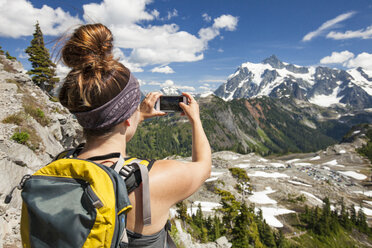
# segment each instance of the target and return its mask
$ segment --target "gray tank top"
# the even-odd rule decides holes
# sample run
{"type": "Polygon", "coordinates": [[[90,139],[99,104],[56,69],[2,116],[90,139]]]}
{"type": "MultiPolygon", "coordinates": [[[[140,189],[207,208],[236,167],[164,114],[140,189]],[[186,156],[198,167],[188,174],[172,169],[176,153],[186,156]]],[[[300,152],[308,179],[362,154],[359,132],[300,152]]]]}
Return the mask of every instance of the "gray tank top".
{"type": "Polygon", "coordinates": [[[129,248],[135,248],[139,247],[144,248],[161,248],[165,247],[168,248],[168,245],[166,244],[167,240],[167,233],[164,227],[159,232],[151,235],[144,235],[127,230],[128,237],[129,243],[129,248]]]}

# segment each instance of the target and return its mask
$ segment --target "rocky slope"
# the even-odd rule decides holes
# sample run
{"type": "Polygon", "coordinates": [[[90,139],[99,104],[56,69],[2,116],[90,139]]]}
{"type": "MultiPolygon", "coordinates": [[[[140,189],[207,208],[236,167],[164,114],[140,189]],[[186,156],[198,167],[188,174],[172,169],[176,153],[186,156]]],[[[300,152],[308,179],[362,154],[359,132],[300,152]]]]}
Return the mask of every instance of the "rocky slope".
{"type": "MultiPolygon", "coordinates": [[[[253,153],[245,155],[225,151],[214,153],[213,158],[212,174],[199,191],[187,200],[189,214],[196,213],[197,205],[200,203],[205,215],[215,215],[214,209],[220,208],[220,197],[213,192],[215,187],[232,192],[236,198],[244,201],[248,204],[255,204],[256,211],[262,210],[264,219],[271,226],[282,230],[288,239],[305,235],[307,231],[302,231],[297,227],[299,213],[304,211],[304,205],[321,207],[323,203],[322,199],[328,197],[331,202],[331,208],[334,209],[342,199],[347,207],[356,206],[357,212],[362,206],[362,211],[366,214],[370,225],[372,224],[372,208],[371,165],[368,159],[359,155],[355,150],[365,143],[365,129],[355,129],[349,133],[345,142],[331,146],[326,149],[311,153],[294,154],[278,157],[268,157],[264,158],[253,153]],[[232,175],[228,168],[241,168],[245,170],[250,178],[250,184],[252,192],[246,191],[238,192],[235,186],[238,182],[232,175]]],[[[372,242],[361,239],[356,241],[359,247],[372,247],[372,242]]],[[[183,158],[178,158],[182,160],[190,160],[183,158]]],[[[372,124],[368,128],[372,130],[372,124]]]]}
{"type": "Polygon", "coordinates": [[[20,215],[21,200],[19,192],[15,192],[12,202],[8,206],[3,203],[5,195],[9,193],[10,189],[18,183],[24,174],[29,174],[34,172],[46,163],[50,162],[53,157],[66,148],[74,146],[81,141],[82,133],[77,121],[65,110],[63,106],[56,102],[50,101],[49,97],[38,87],[33,84],[30,78],[25,72],[21,64],[15,61],[7,60],[5,56],[0,55],[0,169],[1,173],[0,178],[0,247],[10,247],[8,245],[15,245],[12,247],[20,247],[19,228],[18,226],[20,215]],[[29,137],[28,141],[24,144],[20,144],[12,139],[13,135],[20,132],[27,133],[29,137]]]}
{"type": "Polygon", "coordinates": [[[274,55],[257,64],[248,62],[243,64],[237,69],[235,73],[229,76],[227,82],[221,85],[214,93],[227,101],[237,98],[248,98],[263,95],[279,98],[286,97],[293,97],[297,99],[308,101],[318,105],[328,107],[332,105],[336,105],[361,109],[372,107],[372,72],[364,70],[361,68],[346,70],[333,69],[326,67],[304,67],[282,62],[274,55]]]}

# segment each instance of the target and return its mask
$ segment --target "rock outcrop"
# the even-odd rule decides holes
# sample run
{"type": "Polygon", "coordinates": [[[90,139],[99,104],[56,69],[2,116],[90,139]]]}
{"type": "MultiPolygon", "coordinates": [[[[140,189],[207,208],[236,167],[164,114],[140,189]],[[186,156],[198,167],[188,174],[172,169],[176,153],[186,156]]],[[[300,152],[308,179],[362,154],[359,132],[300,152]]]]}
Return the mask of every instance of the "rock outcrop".
{"type": "Polygon", "coordinates": [[[82,129],[70,113],[59,103],[51,100],[50,96],[44,93],[38,86],[34,85],[30,77],[19,62],[6,59],[5,55],[0,55],[0,169],[2,173],[0,175],[0,247],[21,247],[19,231],[19,225],[22,201],[18,190],[14,191],[12,202],[8,205],[3,203],[6,194],[8,194],[12,187],[16,186],[25,174],[32,174],[41,167],[52,160],[57,154],[65,149],[76,145],[82,141],[82,129]],[[13,134],[19,132],[27,132],[29,136],[29,140],[25,144],[21,144],[12,139],[13,134]]]}

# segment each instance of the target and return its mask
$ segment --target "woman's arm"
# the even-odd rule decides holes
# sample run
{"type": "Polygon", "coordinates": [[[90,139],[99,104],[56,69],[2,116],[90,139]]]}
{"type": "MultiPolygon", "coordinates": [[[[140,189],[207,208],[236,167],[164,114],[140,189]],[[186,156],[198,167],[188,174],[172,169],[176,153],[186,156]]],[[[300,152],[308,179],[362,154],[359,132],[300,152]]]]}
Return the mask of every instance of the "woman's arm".
{"type": "Polygon", "coordinates": [[[183,109],[184,113],[188,118],[192,127],[192,162],[183,162],[171,160],[161,160],[156,162],[153,168],[150,172],[150,182],[155,188],[153,193],[156,194],[155,198],[161,198],[163,203],[170,207],[176,203],[188,197],[199,189],[206,179],[210,177],[211,167],[211,149],[201,123],[198,104],[192,96],[186,93],[183,93],[188,99],[189,104],[187,105],[180,103],[180,107],[183,109]]]}

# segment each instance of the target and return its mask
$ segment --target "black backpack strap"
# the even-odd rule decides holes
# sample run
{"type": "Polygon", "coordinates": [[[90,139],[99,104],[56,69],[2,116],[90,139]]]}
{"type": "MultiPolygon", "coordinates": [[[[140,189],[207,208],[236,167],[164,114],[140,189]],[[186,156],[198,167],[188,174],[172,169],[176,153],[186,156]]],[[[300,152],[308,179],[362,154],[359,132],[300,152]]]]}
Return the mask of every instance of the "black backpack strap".
{"type": "Polygon", "coordinates": [[[81,151],[84,147],[85,143],[80,143],[76,148],[72,148],[64,151],[58,154],[53,160],[53,161],[64,158],[72,158],[77,156],[81,151]]]}
{"type": "Polygon", "coordinates": [[[120,153],[118,152],[114,152],[116,153],[112,153],[104,155],[96,156],[88,158],[87,160],[97,161],[102,160],[107,160],[107,159],[120,157],[120,153]]]}
{"type": "Polygon", "coordinates": [[[152,163],[150,168],[146,167],[150,164],[149,161],[135,158],[124,159],[121,154],[116,164],[112,166],[114,170],[118,172],[122,176],[126,183],[128,189],[129,185],[128,193],[132,191],[136,188],[142,183],[142,201],[143,221],[144,226],[151,225],[151,207],[149,185],[149,178],[148,173],[151,168],[153,163],[152,163]]]}

